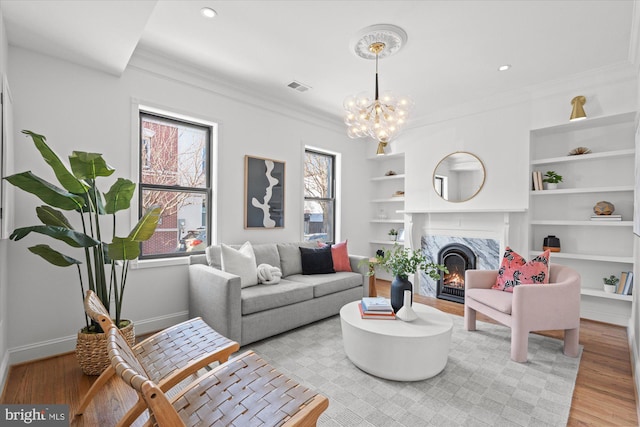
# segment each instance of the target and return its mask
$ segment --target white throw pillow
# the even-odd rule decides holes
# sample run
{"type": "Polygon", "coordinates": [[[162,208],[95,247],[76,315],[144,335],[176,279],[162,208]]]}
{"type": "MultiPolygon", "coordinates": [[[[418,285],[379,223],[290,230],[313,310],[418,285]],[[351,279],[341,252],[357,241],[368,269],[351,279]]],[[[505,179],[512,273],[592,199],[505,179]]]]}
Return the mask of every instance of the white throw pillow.
{"type": "Polygon", "coordinates": [[[257,269],[255,255],[251,243],[247,241],[237,250],[225,244],[221,244],[221,258],[222,270],[241,277],[241,287],[253,286],[258,284],[257,269]]]}

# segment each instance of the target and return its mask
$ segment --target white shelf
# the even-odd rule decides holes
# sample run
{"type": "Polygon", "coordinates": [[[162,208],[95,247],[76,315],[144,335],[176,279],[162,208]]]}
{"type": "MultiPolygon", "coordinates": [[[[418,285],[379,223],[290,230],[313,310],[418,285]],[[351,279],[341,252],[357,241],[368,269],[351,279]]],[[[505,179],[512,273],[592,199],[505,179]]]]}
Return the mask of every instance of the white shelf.
{"type": "Polygon", "coordinates": [[[548,158],[532,160],[530,165],[542,165],[569,162],[577,162],[589,160],[620,157],[633,156],[635,153],[635,149],[626,149],[622,150],[610,151],[604,152],[600,152],[578,155],[548,158]]]}
{"type": "Polygon", "coordinates": [[[589,118],[584,120],[565,123],[531,130],[531,134],[537,136],[541,136],[561,133],[578,131],[588,129],[628,122],[634,122],[636,113],[635,111],[634,111],[605,116],[589,118]]]}
{"type": "Polygon", "coordinates": [[[403,152],[392,152],[394,153],[390,153],[383,155],[378,155],[374,157],[370,157],[366,158],[369,160],[378,161],[384,161],[389,159],[398,158],[404,157],[405,153],[403,152]]]}
{"type": "Polygon", "coordinates": [[[618,300],[632,302],[634,296],[630,295],[623,295],[612,293],[607,293],[602,290],[583,288],[581,290],[581,294],[593,297],[601,298],[618,300]]]}
{"type": "Polygon", "coordinates": [[[503,208],[497,209],[468,209],[463,208],[459,209],[444,209],[412,210],[402,210],[396,211],[396,213],[405,214],[432,214],[455,213],[505,213],[525,212],[527,209],[508,209],[510,208],[504,209],[503,208]]]}
{"type": "MultiPolygon", "coordinates": [[[[632,264],[634,261],[633,257],[613,256],[607,255],[585,254],[581,254],[561,252],[551,252],[551,258],[561,258],[565,259],[586,260],[591,261],[610,262],[632,264]]],[[[536,255],[542,252],[542,250],[531,249],[530,252],[531,255],[536,255]]]]}
{"type": "MultiPolygon", "coordinates": [[[[634,148],[635,112],[627,112],[608,116],[594,118],[537,129],[530,130],[530,171],[543,170],[552,165],[577,180],[573,188],[565,188],[562,183],[560,189],[529,191],[530,210],[528,214],[530,246],[534,246],[545,232],[556,231],[572,243],[571,249],[577,252],[552,252],[550,262],[571,266],[582,274],[582,286],[581,293],[584,305],[589,307],[582,312],[585,318],[607,322],[619,323],[621,309],[633,300],[632,296],[604,292],[601,277],[608,277],[612,272],[634,270],[637,262],[632,253],[632,216],[630,212],[624,215],[625,221],[591,220],[589,212],[584,212],[583,200],[594,197],[612,197],[623,206],[632,205],[635,191],[632,178],[636,152],[634,148]],[[587,146],[594,152],[578,155],[568,155],[571,147],[587,146]],[[589,254],[579,252],[583,250],[597,252],[589,254]]],[[[538,255],[542,250],[531,249],[530,256],[538,255]]]]}
{"type": "Polygon", "coordinates": [[[372,244],[385,245],[393,246],[394,244],[403,245],[404,245],[404,242],[387,240],[373,240],[368,243],[372,244]]]}
{"type": "Polygon", "coordinates": [[[389,203],[400,202],[404,202],[404,197],[390,197],[392,198],[380,199],[374,199],[370,201],[373,203],[389,203]]]}
{"type": "Polygon", "coordinates": [[[582,220],[532,220],[529,224],[536,225],[548,225],[581,226],[595,226],[618,227],[633,227],[633,221],[622,221],[582,220]]]}
{"type": "Polygon", "coordinates": [[[402,219],[373,219],[369,221],[372,223],[387,223],[404,224],[404,220],[402,219]]]}
{"type": "Polygon", "coordinates": [[[595,187],[587,188],[573,188],[550,190],[533,190],[530,192],[532,196],[555,195],[570,194],[592,193],[605,192],[609,193],[612,192],[621,192],[634,191],[634,185],[627,185],[625,186],[595,187]]]}
{"type": "Polygon", "coordinates": [[[398,180],[403,179],[405,178],[405,174],[395,174],[397,175],[382,176],[370,178],[371,181],[381,181],[398,180]]]}

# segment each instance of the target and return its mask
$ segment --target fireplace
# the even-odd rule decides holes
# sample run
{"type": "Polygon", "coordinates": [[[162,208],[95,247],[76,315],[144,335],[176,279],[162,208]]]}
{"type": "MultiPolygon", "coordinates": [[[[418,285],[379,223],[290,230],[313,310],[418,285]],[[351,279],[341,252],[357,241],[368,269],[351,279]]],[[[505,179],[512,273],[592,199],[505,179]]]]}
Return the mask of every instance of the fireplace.
{"type": "Polygon", "coordinates": [[[472,249],[466,245],[458,243],[451,243],[442,247],[438,252],[437,263],[447,267],[448,273],[441,272],[440,278],[437,283],[436,294],[437,298],[456,302],[460,303],[464,303],[465,271],[469,269],[476,269],[476,263],[477,259],[476,255],[472,249]]]}

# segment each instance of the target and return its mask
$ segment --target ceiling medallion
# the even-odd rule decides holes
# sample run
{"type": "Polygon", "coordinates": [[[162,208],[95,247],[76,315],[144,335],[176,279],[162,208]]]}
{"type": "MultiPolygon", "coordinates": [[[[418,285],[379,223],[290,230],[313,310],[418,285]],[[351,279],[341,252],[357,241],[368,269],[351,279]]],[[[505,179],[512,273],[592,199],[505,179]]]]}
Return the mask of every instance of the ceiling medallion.
{"type": "Polygon", "coordinates": [[[406,32],[400,28],[389,24],[379,24],[362,29],[351,42],[351,47],[358,56],[367,59],[374,59],[376,68],[374,98],[366,93],[350,96],[346,98],[343,105],[345,110],[345,123],[348,128],[347,133],[350,138],[370,137],[378,142],[377,155],[385,155],[384,149],[390,141],[397,136],[404,124],[413,105],[413,101],[407,96],[397,96],[388,91],[380,94],[378,82],[378,59],[387,57],[399,51],[406,42],[407,38],[406,32]]]}

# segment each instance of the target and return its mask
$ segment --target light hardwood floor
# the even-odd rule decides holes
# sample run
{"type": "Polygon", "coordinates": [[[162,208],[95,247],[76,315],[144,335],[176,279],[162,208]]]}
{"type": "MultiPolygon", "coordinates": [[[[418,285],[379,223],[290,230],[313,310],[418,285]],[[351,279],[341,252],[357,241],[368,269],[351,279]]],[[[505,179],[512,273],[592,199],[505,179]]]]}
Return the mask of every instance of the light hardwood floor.
{"type": "MultiPolygon", "coordinates": [[[[568,426],[638,426],[635,397],[626,332],[626,328],[584,320],[581,324],[580,342],[584,347],[574,392],[568,426]]],[[[7,404],[70,404],[71,414],[96,377],[89,377],[82,374],[72,353],[11,367],[1,402],[7,404]]],[[[73,426],[113,426],[133,403],[137,396],[118,379],[114,379],[109,385],[109,392],[102,392],[88,408],[84,415],[73,420],[73,426]]],[[[463,316],[463,305],[416,295],[416,301],[455,315],[463,316]]],[[[390,282],[378,281],[377,288],[380,295],[388,295],[390,282]]],[[[561,337],[561,332],[549,331],[544,334],[555,337],[561,337]]],[[[491,321],[480,315],[478,320],[491,321]]],[[[142,425],[141,419],[135,425],[142,425]]]]}

